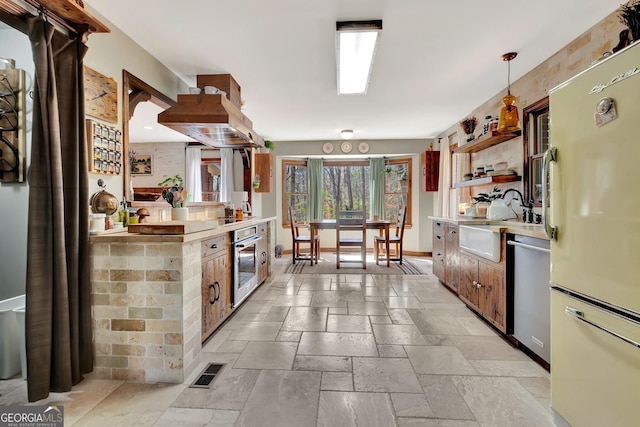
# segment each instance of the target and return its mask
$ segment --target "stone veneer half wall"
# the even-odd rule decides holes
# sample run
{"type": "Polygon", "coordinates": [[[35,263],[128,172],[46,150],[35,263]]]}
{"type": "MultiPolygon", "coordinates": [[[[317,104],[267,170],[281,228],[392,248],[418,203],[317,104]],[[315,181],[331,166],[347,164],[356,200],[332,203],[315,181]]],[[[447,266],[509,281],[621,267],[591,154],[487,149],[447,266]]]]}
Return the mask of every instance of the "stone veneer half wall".
{"type": "Polygon", "coordinates": [[[181,383],[196,369],[200,362],[201,336],[201,284],[200,242],[142,242],[94,242],[91,246],[92,289],[95,354],[94,372],[98,378],[115,379],[146,383],[158,382],[181,383]]]}

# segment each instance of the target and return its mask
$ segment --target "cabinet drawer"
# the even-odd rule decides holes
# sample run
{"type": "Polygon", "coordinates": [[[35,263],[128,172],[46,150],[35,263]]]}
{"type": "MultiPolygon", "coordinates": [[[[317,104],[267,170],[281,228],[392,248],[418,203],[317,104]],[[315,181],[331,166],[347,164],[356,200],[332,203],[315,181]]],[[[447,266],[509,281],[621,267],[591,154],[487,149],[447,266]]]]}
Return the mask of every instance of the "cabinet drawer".
{"type": "Polygon", "coordinates": [[[222,235],[202,240],[202,257],[204,258],[209,256],[214,255],[227,249],[227,244],[228,240],[227,235],[222,235]]]}

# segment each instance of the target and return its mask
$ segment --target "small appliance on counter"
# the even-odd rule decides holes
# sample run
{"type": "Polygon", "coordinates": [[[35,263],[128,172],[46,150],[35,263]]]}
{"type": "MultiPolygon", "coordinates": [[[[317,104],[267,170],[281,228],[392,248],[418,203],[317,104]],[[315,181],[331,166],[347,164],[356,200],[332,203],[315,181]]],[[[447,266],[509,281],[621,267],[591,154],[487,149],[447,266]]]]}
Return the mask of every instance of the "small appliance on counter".
{"type": "Polygon", "coordinates": [[[231,192],[231,202],[235,208],[242,208],[243,216],[248,217],[246,216],[251,216],[251,207],[248,201],[248,192],[244,191],[238,192],[231,192]]]}

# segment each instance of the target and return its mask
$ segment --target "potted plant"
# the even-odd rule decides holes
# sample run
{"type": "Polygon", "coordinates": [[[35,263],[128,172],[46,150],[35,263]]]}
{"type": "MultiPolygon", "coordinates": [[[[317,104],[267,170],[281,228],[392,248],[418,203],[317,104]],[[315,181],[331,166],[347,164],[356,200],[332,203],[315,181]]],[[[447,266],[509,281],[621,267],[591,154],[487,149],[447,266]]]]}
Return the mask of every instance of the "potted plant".
{"type": "Polygon", "coordinates": [[[472,197],[473,203],[476,207],[477,215],[480,216],[486,216],[488,207],[494,200],[503,198],[499,188],[494,187],[491,193],[478,193],[478,195],[472,197]]]}
{"type": "Polygon", "coordinates": [[[188,220],[188,209],[185,205],[188,198],[188,195],[182,186],[183,180],[179,175],[174,175],[176,176],[169,177],[158,183],[158,186],[163,187],[170,187],[168,188],[163,188],[162,196],[172,207],[171,215],[173,220],[188,220]]]}

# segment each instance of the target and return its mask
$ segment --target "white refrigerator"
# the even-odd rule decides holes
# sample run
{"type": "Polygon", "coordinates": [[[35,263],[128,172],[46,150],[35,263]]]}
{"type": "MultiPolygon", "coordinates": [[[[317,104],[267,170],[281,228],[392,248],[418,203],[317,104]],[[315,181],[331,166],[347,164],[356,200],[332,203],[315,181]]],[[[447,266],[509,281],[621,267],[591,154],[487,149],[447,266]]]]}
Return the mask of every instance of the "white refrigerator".
{"type": "Polygon", "coordinates": [[[573,426],[640,426],[640,46],[639,42],[598,63],[550,91],[550,150],[545,154],[543,170],[543,198],[550,197],[549,209],[544,219],[546,232],[551,236],[551,402],[556,418],[573,426]]]}

